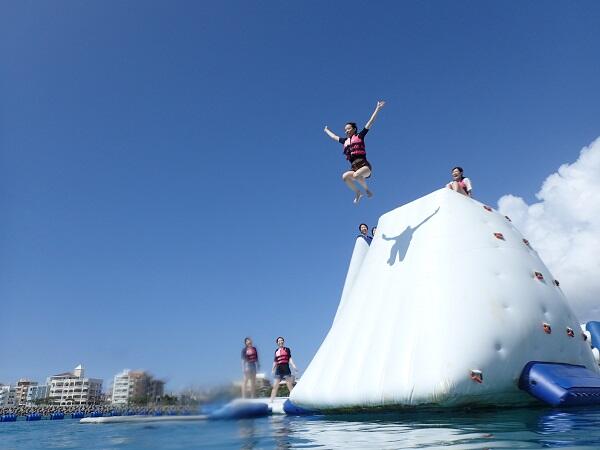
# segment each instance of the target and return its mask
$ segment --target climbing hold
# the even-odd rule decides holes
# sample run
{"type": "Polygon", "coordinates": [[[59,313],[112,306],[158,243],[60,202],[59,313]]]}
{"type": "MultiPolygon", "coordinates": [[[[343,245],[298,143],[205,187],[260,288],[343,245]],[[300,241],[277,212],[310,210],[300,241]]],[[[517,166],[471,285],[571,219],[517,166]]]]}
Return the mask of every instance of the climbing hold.
{"type": "Polygon", "coordinates": [[[528,246],[529,247],[530,247],[530,243],[527,239],[523,238],[522,240],[524,244],[528,246]]]}
{"type": "Polygon", "coordinates": [[[546,334],[551,334],[552,330],[550,324],[544,322],[543,325],[543,329],[546,334]]]}
{"type": "Polygon", "coordinates": [[[539,280],[544,280],[543,274],[539,272],[535,271],[537,272],[534,272],[535,277],[539,280]]]}
{"type": "Polygon", "coordinates": [[[496,238],[501,240],[505,240],[503,234],[498,232],[494,232],[496,233],[493,233],[496,238]]]}
{"type": "Polygon", "coordinates": [[[509,222],[513,222],[512,221],[509,216],[505,215],[505,217],[509,222]]]}
{"type": "Polygon", "coordinates": [[[572,338],[574,337],[574,332],[572,328],[568,327],[567,326],[566,331],[567,335],[572,338]]]}
{"type": "Polygon", "coordinates": [[[554,284],[558,287],[560,286],[560,284],[558,280],[554,280],[554,284]]]}
{"type": "Polygon", "coordinates": [[[483,208],[488,211],[491,212],[492,210],[492,208],[486,205],[483,205],[483,208]]]}
{"type": "Polygon", "coordinates": [[[478,383],[483,383],[483,375],[482,371],[477,369],[473,369],[472,371],[471,369],[470,376],[471,380],[478,383]]]}

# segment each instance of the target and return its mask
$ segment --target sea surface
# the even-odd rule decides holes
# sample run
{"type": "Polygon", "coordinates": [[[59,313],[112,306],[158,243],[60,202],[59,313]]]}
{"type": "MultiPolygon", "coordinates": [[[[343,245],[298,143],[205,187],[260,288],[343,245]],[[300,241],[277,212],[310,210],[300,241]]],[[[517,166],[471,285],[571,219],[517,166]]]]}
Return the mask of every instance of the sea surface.
{"type": "Polygon", "coordinates": [[[181,422],[136,424],[81,424],[76,420],[0,423],[0,449],[36,450],[41,449],[129,450],[152,449],[186,450],[197,449],[412,449],[416,448],[439,449],[490,449],[545,448],[600,449],[600,407],[589,409],[554,410],[549,408],[488,410],[430,411],[314,417],[298,417],[280,416],[232,421],[181,422]]]}

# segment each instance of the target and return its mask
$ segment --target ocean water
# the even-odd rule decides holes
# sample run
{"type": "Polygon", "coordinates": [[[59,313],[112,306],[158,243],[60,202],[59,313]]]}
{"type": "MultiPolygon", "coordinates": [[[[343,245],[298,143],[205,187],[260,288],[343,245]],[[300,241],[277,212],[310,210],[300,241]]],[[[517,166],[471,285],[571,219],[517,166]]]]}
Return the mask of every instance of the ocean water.
{"type": "Polygon", "coordinates": [[[81,424],[76,420],[0,423],[0,449],[38,450],[45,449],[128,450],[155,449],[183,450],[200,449],[390,449],[490,449],[545,448],[600,449],[600,407],[588,409],[555,410],[546,408],[454,411],[430,411],[315,417],[308,418],[280,416],[234,421],[216,421],[169,423],[125,424],[81,424]]]}

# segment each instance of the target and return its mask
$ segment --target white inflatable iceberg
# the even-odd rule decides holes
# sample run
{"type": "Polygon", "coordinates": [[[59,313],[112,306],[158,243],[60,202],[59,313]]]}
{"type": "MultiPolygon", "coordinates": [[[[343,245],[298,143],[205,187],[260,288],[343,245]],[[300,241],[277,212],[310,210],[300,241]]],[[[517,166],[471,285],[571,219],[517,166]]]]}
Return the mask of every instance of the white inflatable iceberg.
{"type": "Polygon", "coordinates": [[[384,214],[378,222],[377,233],[370,246],[361,238],[357,240],[339,306],[330,331],[291,395],[292,402],[302,407],[323,410],[416,406],[499,405],[527,404],[534,399],[518,388],[518,381],[525,365],[532,360],[582,365],[598,374],[598,366],[559,285],[530,244],[506,218],[481,203],[447,189],[441,189],[422,198],[384,214]]]}

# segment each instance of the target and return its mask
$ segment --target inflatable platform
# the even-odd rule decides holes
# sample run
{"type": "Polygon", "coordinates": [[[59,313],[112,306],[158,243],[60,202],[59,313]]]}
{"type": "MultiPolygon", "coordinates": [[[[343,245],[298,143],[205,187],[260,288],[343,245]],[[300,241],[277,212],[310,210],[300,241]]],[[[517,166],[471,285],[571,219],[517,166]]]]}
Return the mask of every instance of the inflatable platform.
{"type": "Polygon", "coordinates": [[[327,336],[289,398],[298,407],[326,411],[413,407],[424,405],[443,407],[466,405],[526,405],[539,400],[518,387],[520,378],[528,362],[551,362],[581,367],[597,378],[600,372],[589,344],[556,279],[539,257],[533,244],[515,228],[510,220],[482,203],[445,188],[384,214],[378,221],[377,233],[369,247],[362,238],[357,239],[337,312],[327,336]]]}

